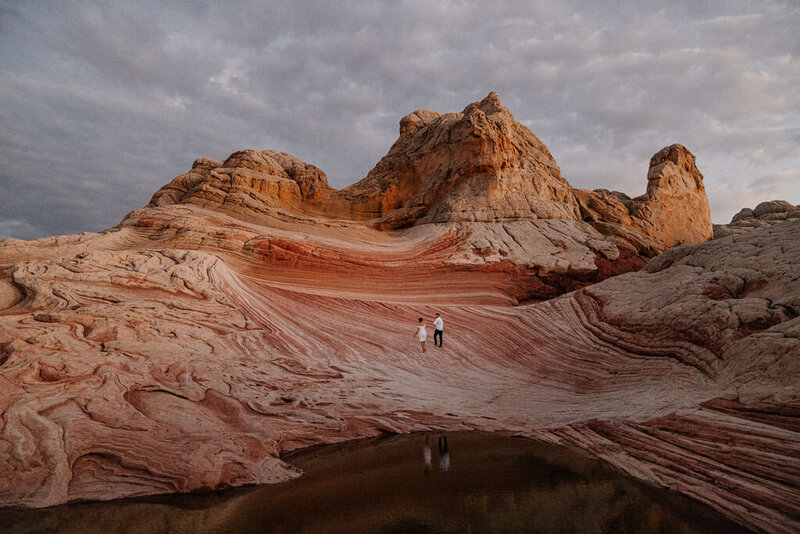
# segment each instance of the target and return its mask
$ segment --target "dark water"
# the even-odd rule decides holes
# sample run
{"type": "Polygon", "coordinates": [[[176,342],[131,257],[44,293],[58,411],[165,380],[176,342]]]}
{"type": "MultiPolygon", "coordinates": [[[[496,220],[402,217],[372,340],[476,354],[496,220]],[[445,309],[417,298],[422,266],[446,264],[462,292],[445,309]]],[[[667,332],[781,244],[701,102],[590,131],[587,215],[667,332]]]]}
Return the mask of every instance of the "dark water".
{"type": "Polygon", "coordinates": [[[524,439],[477,433],[447,433],[447,451],[439,451],[438,434],[400,436],[319,448],[294,455],[286,460],[307,472],[300,479],[275,486],[241,489],[202,495],[183,495],[110,502],[73,504],[41,510],[0,509],[0,531],[24,533],[245,533],[483,533],[487,532],[556,533],[726,533],[747,532],[710,509],[675,493],[644,485],[577,452],[524,439]],[[430,451],[430,463],[426,462],[426,441],[430,451]]]}

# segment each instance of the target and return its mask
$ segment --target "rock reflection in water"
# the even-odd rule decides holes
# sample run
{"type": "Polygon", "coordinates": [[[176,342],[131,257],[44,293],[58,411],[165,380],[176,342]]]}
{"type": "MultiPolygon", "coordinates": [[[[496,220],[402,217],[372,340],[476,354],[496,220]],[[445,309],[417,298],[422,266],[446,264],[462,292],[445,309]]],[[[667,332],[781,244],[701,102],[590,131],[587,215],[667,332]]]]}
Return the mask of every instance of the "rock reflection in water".
{"type": "Polygon", "coordinates": [[[661,532],[667,533],[746,532],[706,507],[671,492],[649,487],[571,450],[523,439],[489,434],[465,433],[436,436],[438,458],[433,458],[430,434],[392,437],[323,447],[289,456],[286,460],[307,472],[302,478],[278,485],[200,495],[182,495],[105,503],[84,503],[39,510],[0,510],[0,527],[3,531],[26,533],[105,533],[219,533],[256,532],[289,533],[343,533],[584,532],[588,533],[661,532]]]}

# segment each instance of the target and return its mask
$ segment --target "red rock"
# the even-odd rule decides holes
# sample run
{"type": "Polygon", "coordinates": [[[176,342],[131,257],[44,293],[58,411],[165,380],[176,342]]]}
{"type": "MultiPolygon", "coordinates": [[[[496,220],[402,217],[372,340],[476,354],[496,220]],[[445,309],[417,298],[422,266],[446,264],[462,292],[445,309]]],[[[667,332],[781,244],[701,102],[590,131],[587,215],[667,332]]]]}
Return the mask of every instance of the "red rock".
{"type": "Polygon", "coordinates": [[[155,195],[150,206],[131,213],[118,227],[99,233],[0,244],[0,505],[46,506],[81,499],[104,499],[282,481],[300,474],[278,458],[282,451],[390,432],[459,429],[504,430],[581,447],[641,479],[676,489],[707,503],[752,529],[779,532],[797,531],[800,505],[797,418],[800,408],[800,258],[795,244],[799,222],[788,222],[720,240],[678,246],[650,260],[642,271],[625,274],[673,242],[708,238],[701,177],[689,152],[676,144],[653,157],[647,194],[634,200],[616,192],[572,190],[544,146],[491,96],[453,115],[418,111],[402,119],[400,139],[364,181],[340,192],[329,188],[323,172],[284,153],[240,151],[223,162],[203,159],[155,195]],[[415,318],[439,311],[446,321],[445,347],[423,355],[411,337],[415,318]],[[688,230],[672,227],[681,200],[699,210],[688,230]],[[519,306],[508,305],[544,297],[552,300],[519,306]]]}
{"type": "MultiPolygon", "coordinates": [[[[523,290],[513,292],[522,300],[548,297],[642,266],[648,258],[678,243],[704,241],[712,236],[708,200],[692,154],[680,144],[665,148],[652,158],[646,194],[633,200],[618,192],[576,190],[569,185],[546,146],[502,105],[495,92],[468,106],[460,113],[442,114],[421,109],[401,119],[400,137],[367,177],[340,192],[329,187],[324,172],[283,152],[246,150],[234,153],[224,162],[198,159],[190,172],[176,178],[152,197],[151,209],[132,213],[124,223],[146,228],[154,225],[153,211],[164,214],[164,230],[187,227],[187,220],[170,220],[174,205],[197,205],[269,228],[312,223],[319,229],[307,230],[314,240],[334,224],[338,235],[360,235],[369,229],[405,231],[370,239],[393,242],[392,249],[406,249],[406,235],[421,236],[424,228],[433,243],[441,233],[457,232],[463,246],[437,261],[483,270],[498,262],[516,264],[523,277],[514,281],[523,290]],[[535,284],[524,280],[532,275],[541,277],[535,284]]],[[[194,220],[180,237],[184,247],[195,248],[197,240],[206,240],[208,220],[194,220]]],[[[229,243],[225,248],[236,248],[239,243],[229,243]]]]}

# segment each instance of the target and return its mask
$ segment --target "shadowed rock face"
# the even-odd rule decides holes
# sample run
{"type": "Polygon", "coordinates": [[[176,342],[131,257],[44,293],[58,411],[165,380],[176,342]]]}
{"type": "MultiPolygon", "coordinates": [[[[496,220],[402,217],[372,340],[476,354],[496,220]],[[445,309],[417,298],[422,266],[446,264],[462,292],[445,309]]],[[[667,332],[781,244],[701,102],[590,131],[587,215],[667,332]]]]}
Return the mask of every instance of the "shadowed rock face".
{"type": "Polygon", "coordinates": [[[800,529],[800,423],[800,278],[796,220],[709,242],[680,245],[649,261],[644,269],[588,286],[590,282],[638,267],[648,254],[668,246],[670,216],[680,195],[706,199],[691,155],[677,144],[658,153],[652,162],[647,194],[634,200],[614,192],[573,190],[564,182],[546,149],[523,152],[533,134],[508,120],[493,95],[459,114],[414,113],[403,120],[399,143],[410,146],[430,135],[433,154],[459,135],[480,154],[408,157],[427,170],[390,171],[411,149],[392,150],[364,181],[340,192],[328,188],[323,172],[284,153],[243,151],[223,162],[205,159],[156,194],[151,203],[106,232],[0,244],[0,503],[31,506],[282,481],[300,474],[279,455],[298,448],[391,432],[426,430],[505,430],[582,448],[637,477],[691,495],[752,528],[783,533],[800,529]],[[415,318],[437,312],[445,317],[445,347],[422,353],[413,338],[415,318]],[[490,188],[518,184],[529,217],[498,211],[510,192],[490,188]],[[462,180],[424,181],[437,163],[465,171],[462,180]],[[498,155],[486,148],[487,131],[508,142],[498,155]],[[398,198],[379,210],[369,199],[387,195],[395,183],[398,198]],[[578,290],[535,305],[508,306],[530,297],[554,296],[572,289],[578,290]],[[436,200],[418,212],[412,210],[427,195],[436,200]],[[471,197],[477,211],[454,209],[471,197]],[[486,194],[474,194],[473,182],[487,184],[486,194]]]}

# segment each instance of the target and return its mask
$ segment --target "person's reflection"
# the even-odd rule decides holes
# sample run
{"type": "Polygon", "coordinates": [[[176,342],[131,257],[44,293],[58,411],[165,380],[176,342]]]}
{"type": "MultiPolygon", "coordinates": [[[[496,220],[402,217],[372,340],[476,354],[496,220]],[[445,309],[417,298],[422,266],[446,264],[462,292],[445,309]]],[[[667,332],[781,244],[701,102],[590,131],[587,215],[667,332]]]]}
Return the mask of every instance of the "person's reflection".
{"type": "Polygon", "coordinates": [[[438,445],[440,457],[440,469],[443,471],[448,471],[450,467],[450,459],[447,440],[447,436],[441,436],[438,441],[438,445]]]}
{"type": "Polygon", "coordinates": [[[423,457],[425,465],[425,473],[429,473],[431,469],[432,463],[432,456],[430,444],[430,436],[426,433],[425,440],[423,451],[423,457]]]}

